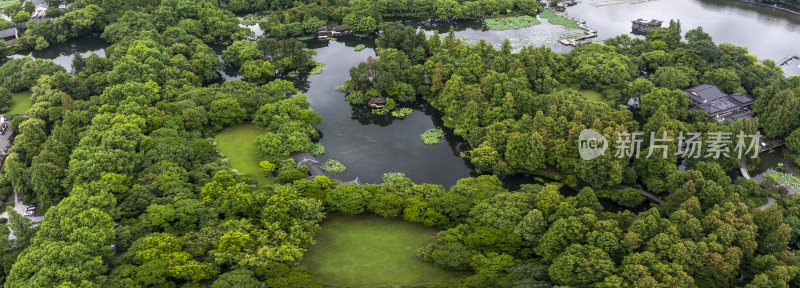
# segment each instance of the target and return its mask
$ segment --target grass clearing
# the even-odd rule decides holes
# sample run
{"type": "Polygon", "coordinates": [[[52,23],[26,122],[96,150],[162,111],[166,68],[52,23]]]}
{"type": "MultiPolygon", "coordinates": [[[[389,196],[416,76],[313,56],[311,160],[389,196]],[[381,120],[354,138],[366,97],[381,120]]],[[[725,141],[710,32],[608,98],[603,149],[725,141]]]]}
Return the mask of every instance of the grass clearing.
{"type": "Polygon", "coordinates": [[[502,30],[517,29],[534,26],[539,24],[542,22],[534,17],[525,15],[523,16],[508,17],[498,18],[492,18],[484,20],[485,23],[488,29],[495,30],[502,30]]]}
{"type": "Polygon", "coordinates": [[[252,124],[241,124],[236,126],[228,128],[217,134],[215,138],[217,142],[217,150],[230,160],[231,167],[242,173],[254,176],[257,180],[260,186],[262,186],[274,183],[273,177],[267,177],[262,175],[259,164],[263,159],[259,156],[253,144],[256,138],[267,131],[252,124]]]}
{"type": "Polygon", "coordinates": [[[768,203],[768,198],[765,196],[743,196],[742,198],[743,202],[749,206],[750,207],[760,207],[768,203]]]}
{"type": "Polygon", "coordinates": [[[395,285],[427,283],[458,276],[462,273],[448,271],[421,261],[415,256],[416,250],[434,241],[433,234],[438,230],[421,225],[409,223],[398,219],[386,219],[373,215],[351,216],[331,215],[321,225],[321,229],[316,238],[317,244],[307,252],[302,264],[314,275],[317,281],[326,285],[354,287],[369,287],[381,285],[395,285]]]}
{"type": "Polygon", "coordinates": [[[603,103],[607,102],[607,99],[599,92],[593,90],[585,89],[580,89],[579,92],[588,100],[594,102],[603,102],[603,103]]]}
{"type": "Polygon", "coordinates": [[[7,114],[13,115],[14,114],[23,114],[27,112],[31,108],[32,104],[31,95],[32,97],[32,93],[29,89],[24,91],[16,92],[12,93],[12,103],[10,108],[7,114]]]}

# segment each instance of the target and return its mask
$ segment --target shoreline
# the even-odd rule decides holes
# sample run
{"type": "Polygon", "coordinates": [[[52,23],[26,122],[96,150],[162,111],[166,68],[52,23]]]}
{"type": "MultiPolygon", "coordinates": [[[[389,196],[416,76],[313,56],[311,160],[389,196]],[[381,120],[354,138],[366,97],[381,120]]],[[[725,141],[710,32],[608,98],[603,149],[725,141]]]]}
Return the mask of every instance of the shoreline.
{"type": "Polygon", "coordinates": [[[800,17],[800,11],[798,11],[788,8],[781,6],[783,5],[777,4],[771,4],[763,3],[752,0],[739,0],[742,2],[771,8],[787,12],[795,15],[799,15],[800,17]]]}

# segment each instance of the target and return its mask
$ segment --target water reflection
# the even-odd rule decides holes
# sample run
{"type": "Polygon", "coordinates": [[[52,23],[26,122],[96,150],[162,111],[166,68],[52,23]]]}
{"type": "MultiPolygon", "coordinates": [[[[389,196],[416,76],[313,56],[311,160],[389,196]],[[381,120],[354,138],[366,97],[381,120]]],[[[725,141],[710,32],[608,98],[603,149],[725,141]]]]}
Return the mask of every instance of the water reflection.
{"type": "Polygon", "coordinates": [[[454,184],[459,179],[471,176],[472,170],[466,161],[458,156],[458,152],[463,150],[465,146],[461,139],[446,129],[446,144],[426,145],[419,139],[419,135],[430,128],[441,127],[441,120],[437,111],[423,102],[406,103],[401,106],[414,109],[413,113],[404,119],[393,119],[387,115],[373,115],[370,108],[363,105],[352,105],[343,99],[345,94],[334,90],[349,78],[349,69],[370,57],[376,57],[373,48],[356,52],[352,48],[359,44],[367,44],[372,40],[350,36],[337,39],[342,42],[330,42],[310,41],[309,46],[318,50],[314,60],[327,63],[320,75],[310,75],[306,81],[308,87],[304,90],[313,109],[323,118],[323,122],[316,127],[325,134],[319,142],[326,147],[326,154],[319,158],[323,162],[328,159],[340,160],[347,168],[346,172],[334,176],[347,181],[358,177],[361,182],[380,183],[383,174],[389,172],[403,172],[415,182],[439,184],[448,187],[454,184]]]}
{"type": "Polygon", "coordinates": [[[105,57],[105,48],[108,44],[103,39],[96,35],[92,36],[82,37],[59,44],[53,44],[48,48],[42,51],[27,50],[10,56],[6,59],[14,59],[29,56],[40,59],[49,59],[62,66],[69,71],[71,71],[71,64],[75,53],[79,53],[82,57],[86,57],[93,53],[97,54],[98,56],[105,57]]]}
{"type": "MultiPolygon", "coordinates": [[[[588,0],[567,9],[567,14],[587,21],[587,25],[598,30],[598,39],[604,39],[631,32],[631,21],[639,18],[664,20],[666,25],[670,19],[680,20],[683,32],[700,26],[718,43],[730,43],[745,47],[760,58],[778,60],[790,55],[800,55],[798,48],[800,41],[800,19],[797,15],[767,7],[737,1],[721,0],[660,0],[634,4],[628,4],[600,7],[593,5],[606,0],[588,0]]],[[[800,69],[785,67],[786,75],[800,75],[800,69]]]]}

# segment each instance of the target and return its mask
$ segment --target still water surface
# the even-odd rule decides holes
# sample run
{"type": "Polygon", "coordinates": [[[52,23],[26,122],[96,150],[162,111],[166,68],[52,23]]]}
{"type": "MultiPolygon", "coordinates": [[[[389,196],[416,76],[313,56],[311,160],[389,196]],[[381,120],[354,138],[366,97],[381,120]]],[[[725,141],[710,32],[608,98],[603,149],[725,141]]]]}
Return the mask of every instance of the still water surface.
{"type": "MultiPolygon", "coordinates": [[[[298,87],[305,92],[312,107],[324,120],[317,128],[322,132],[321,144],[326,145],[326,153],[320,160],[337,159],[347,166],[347,171],[334,177],[345,180],[351,180],[358,176],[361,182],[378,183],[385,172],[403,172],[416,182],[440,184],[449,187],[459,179],[477,174],[472,167],[457,155],[466,148],[463,140],[447,131],[446,143],[435,145],[424,145],[418,136],[428,129],[442,126],[438,113],[425,104],[419,103],[408,104],[415,110],[408,118],[400,120],[384,116],[373,116],[366,107],[349,105],[335,88],[349,78],[349,68],[376,54],[371,48],[358,52],[353,50],[354,46],[362,43],[372,48],[373,38],[342,37],[335,41],[325,42],[314,40],[308,42],[309,48],[318,50],[314,60],[326,63],[323,72],[297,81],[298,87]]],[[[599,33],[598,41],[630,32],[630,21],[638,18],[666,20],[681,19],[683,32],[701,25],[718,43],[727,42],[746,47],[761,59],[780,59],[788,55],[800,55],[800,16],[761,6],[726,0],[663,0],[603,7],[601,0],[588,0],[568,9],[567,14],[585,21],[599,33]]],[[[496,31],[486,30],[479,21],[432,21],[395,19],[425,30],[429,33],[436,29],[444,35],[453,25],[458,37],[474,41],[481,39],[498,46],[507,37],[515,48],[527,45],[544,45],[558,52],[568,52],[569,48],[556,42],[564,30],[561,26],[551,25],[545,20],[537,26],[515,30],[496,31]]],[[[95,52],[103,57],[106,43],[98,37],[86,37],[55,45],[44,51],[25,52],[9,57],[14,58],[26,56],[53,60],[69,69],[73,54],[77,52],[84,56],[95,52]]],[[[505,179],[507,186],[514,187],[533,180],[523,175],[505,179]]],[[[800,75],[800,61],[793,61],[783,69],[790,75],[800,75]]],[[[224,79],[238,79],[235,71],[221,71],[224,79]]]]}

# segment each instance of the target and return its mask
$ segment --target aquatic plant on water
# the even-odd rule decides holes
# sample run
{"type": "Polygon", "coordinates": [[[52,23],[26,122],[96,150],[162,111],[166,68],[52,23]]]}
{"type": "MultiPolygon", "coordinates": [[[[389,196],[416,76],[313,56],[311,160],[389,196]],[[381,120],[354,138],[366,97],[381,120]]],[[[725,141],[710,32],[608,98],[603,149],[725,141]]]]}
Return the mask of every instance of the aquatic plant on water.
{"type": "Polygon", "coordinates": [[[325,63],[323,62],[318,62],[320,61],[316,62],[316,66],[309,72],[310,75],[314,75],[322,73],[323,69],[323,68],[325,65],[325,63]]]}
{"type": "Polygon", "coordinates": [[[559,36],[560,39],[571,39],[579,37],[584,35],[586,33],[582,30],[578,31],[566,32],[566,33],[559,36]]]}
{"type": "Polygon", "coordinates": [[[430,129],[421,134],[420,137],[424,143],[428,145],[432,145],[437,144],[442,142],[444,138],[444,132],[441,130],[443,129],[435,128],[434,129],[430,129]]]}
{"type": "Polygon", "coordinates": [[[357,51],[361,51],[365,49],[366,47],[367,46],[363,44],[359,44],[353,48],[355,49],[353,50],[357,51]]]}
{"type": "Polygon", "coordinates": [[[405,178],[406,178],[406,175],[404,173],[398,172],[390,172],[388,173],[384,173],[382,177],[383,182],[390,182],[394,180],[405,178]]]}
{"type": "Polygon", "coordinates": [[[297,40],[304,41],[310,40],[316,38],[313,36],[301,36],[303,37],[298,37],[297,40]]]}
{"type": "Polygon", "coordinates": [[[534,26],[539,24],[542,22],[534,17],[526,15],[522,16],[509,17],[497,18],[492,18],[484,20],[484,22],[489,29],[494,30],[500,30],[517,29],[534,26]]]}
{"type": "Polygon", "coordinates": [[[328,173],[329,173],[333,174],[345,172],[346,168],[342,163],[336,160],[331,159],[327,161],[322,165],[321,169],[328,173]]]}
{"type": "Polygon", "coordinates": [[[391,112],[391,115],[396,118],[402,119],[413,113],[413,109],[409,108],[401,108],[391,112]]]}
{"type": "Polygon", "coordinates": [[[321,155],[325,153],[325,147],[322,145],[318,143],[313,143],[309,149],[309,153],[313,155],[313,156],[317,156],[321,155]]]}
{"type": "Polygon", "coordinates": [[[346,84],[345,86],[343,83],[343,85],[337,86],[335,89],[336,91],[341,92],[347,92],[349,88],[348,88],[346,84]]]}
{"type": "Polygon", "coordinates": [[[371,113],[374,115],[385,115],[391,112],[389,111],[391,110],[384,108],[375,108],[371,110],[371,113]]]}
{"type": "Polygon", "coordinates": [[[555,14],[555,12],[549,9],[544,9],[539,13],[539,17],[547,20],[550,24],[563,26],[567,29],[572,30],[576,30],[581,29],[577,22],[577,21],[555,14]]]}
{"type": "Polygon", "coordinates": [[[800,191],[800,178],[788,173],[780,172],[770,169],[768,169],[766,173],[768,179],[772,180],[776,184],[781,186],[793,188],[800,191]]]}

